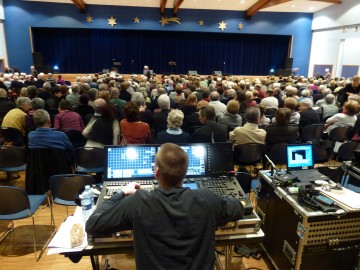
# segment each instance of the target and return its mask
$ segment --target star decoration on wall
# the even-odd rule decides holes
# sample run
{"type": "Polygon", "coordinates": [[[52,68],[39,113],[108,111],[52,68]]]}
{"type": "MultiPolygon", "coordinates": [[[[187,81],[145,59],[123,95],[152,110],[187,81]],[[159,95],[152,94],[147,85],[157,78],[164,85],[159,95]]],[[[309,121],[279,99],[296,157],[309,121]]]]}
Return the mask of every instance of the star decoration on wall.
{"type": "Polygon", "coordinates": [[[115,27],[113,26],[117,24],[116,20],[118,19],[114,18],[113,17],[112,15],[110,19],[108,19],[108,24],[112,26],[113,27],[115,27]]]}
{"type": "Polygon", "coordinates": [[[159,22],[162,24],[163,28],[165,24],[169,24],[171,22],[178,23],[176,24],[181,24],[180,19],[181,18],[173,17],[169,18],[162,16],[162,18],[159,22]]]}
{"type": "Polygon", "coordinates": [[[238,29],[244,29],[244,25],[241,23],[238,24],[238,29]]]}
{"type": "Polygon", "coordinates": [[[132,20],[134,20],[134,23],[140,23],[140,19],[137,17],[136,17],[132,20]]]}
{"type": "Polygon", "coordinates": [[[199,21],[198,22],[199,26],[204,26],[204,22],[205,23],[202,19],[199,21]]]}
{"type": "Polygon", "coordinates": [[[226,30],[227,22],[226,24],[223,20],[221,23],[218,23],[219,27],[218,28],[222,30],[220,31],[224,31],[225,28],[226,30]]]}
{"type": "Polygon", "coordinates": [[[86,20],[88,23],[92,23],[93,21],[93,16],[92,18],[89,14],[86,18],[86,20]]]}

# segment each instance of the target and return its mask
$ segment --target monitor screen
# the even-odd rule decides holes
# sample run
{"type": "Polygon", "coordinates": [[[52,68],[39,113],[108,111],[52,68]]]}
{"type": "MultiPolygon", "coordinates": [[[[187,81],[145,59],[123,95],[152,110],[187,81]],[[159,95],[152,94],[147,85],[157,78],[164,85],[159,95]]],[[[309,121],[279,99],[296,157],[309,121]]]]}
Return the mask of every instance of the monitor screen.
{"type": "Polygon", "coordinates": [[[288,169],[308,169],[313,168],[313,160],[312,145],[310,144],[304,144],[302,145],[287,145],[287,165],[288,169]]]}
{"type": "Polygon", "coordinates": [[[180,145],[181,148],[187,153],[189,162],[188,166],[187,177],[200,176],[205,176],[205,167],[206,157],[207,153],[205,144],[201,145],[180,145]]]}
{"type": "Polygon", "coordinates": [[[105,174],[106,180],[138,179],[145,178],[154,178],[154,166],[155,162],[156,146],[135,146],[117,147],[105,146],[106,156],[106,169],[105,174]]]}

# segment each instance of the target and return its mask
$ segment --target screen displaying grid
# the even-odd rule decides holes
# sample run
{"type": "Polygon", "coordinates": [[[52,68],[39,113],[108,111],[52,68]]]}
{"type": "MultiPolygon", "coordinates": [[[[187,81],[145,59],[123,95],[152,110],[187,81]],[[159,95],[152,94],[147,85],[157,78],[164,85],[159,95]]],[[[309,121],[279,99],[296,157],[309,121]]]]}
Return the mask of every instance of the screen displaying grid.
{"type": "Polygon", "coordinates": [[[189,161],[188,167],[187,176],[205,176],[205,164],[206,150],[206,146],[204,145],[191,145],[187,146],[179,146],[187,153],[189,161]]]}
{"type": "Polygon", "coordinates": [[[121,147],[107,148],[107,172],[106,179],[126,179],[150,177],[154,177],[154,167],[155,161],[156,147],[152,146],[146,147],[135,147],[130,146],[126,147],[121,147]]]}

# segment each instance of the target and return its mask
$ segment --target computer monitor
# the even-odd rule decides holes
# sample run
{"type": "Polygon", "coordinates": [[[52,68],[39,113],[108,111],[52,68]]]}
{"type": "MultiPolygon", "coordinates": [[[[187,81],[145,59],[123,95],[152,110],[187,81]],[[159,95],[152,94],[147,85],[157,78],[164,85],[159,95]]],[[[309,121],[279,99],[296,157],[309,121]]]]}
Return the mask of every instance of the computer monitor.
{"type": "Polygon", "coordinates": [[[313,151],[312,144],[300,144],[296,145],[287,145],[286,147],[287,161],[287,169],[290,170],[313,169],[314,165],[313,160],[313,151]]]}
{"type": "Polygon", "coordinates": [[[151,179],[155,178],[154,174],[155,158],[157,147],[153,145],[136,145],[132,146],[131,145],[127,146],[105,146],[105,174],[104,176],[105,180],[130,180],[151,179]]]}
{"type": "Polygon", "coordinates": [[[193,144],[191,145],[180,145],[181,148],[187,153],[188,157],[188,170],[186,176],[189,177],[205,176],[206,174],[206,168],[205,168],[207,152],[206,145],[204,144],[193,144]]]}

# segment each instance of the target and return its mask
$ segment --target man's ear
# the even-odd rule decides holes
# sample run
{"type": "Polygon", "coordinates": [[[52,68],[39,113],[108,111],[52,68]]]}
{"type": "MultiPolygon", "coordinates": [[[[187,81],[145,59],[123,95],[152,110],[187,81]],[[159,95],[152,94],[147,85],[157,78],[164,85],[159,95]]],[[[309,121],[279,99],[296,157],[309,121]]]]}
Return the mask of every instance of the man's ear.
{"type": "Polygon", "coordinates": [[[155,178],[158,179],[159,175],[159,168],[157,167],[155,167],[155,178]]]}

